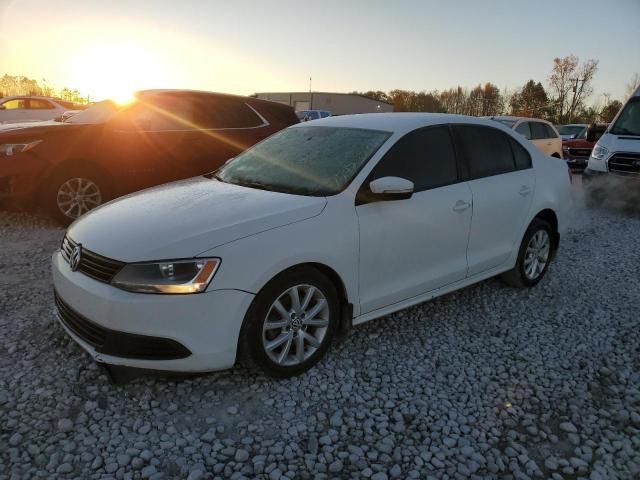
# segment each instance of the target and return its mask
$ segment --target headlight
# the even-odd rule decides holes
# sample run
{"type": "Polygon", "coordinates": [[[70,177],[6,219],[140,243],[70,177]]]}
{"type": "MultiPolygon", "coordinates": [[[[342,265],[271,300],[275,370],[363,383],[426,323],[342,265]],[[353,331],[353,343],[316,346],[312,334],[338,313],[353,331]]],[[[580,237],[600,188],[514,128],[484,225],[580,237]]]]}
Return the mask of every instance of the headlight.
{"type": "Polygon", "coordinates": [[[174,261],[132,264],[127,265],[112,279],[112,284],[117,287],[129,291],[143,293],[178,294],[200,293],[206,289],[221,263],[219,258],[207,259],[181,260],[174,261]]]}
{"type": "Polygon", "coordinates": [[[32,149],[36,146],[42,142],[42,140],[36,140],[34,141],[21,143],[9,144],[4,144],[0,145],[0,155],[10,156],[28,151],[32,149]]]}
{"type": "Polygon", "coordinates": [[[599,145],[596,145],[592,151],[591,157],[595,159],[596,160],[603,160],[608,153],[609,153],[608,149],[599,145]]]}

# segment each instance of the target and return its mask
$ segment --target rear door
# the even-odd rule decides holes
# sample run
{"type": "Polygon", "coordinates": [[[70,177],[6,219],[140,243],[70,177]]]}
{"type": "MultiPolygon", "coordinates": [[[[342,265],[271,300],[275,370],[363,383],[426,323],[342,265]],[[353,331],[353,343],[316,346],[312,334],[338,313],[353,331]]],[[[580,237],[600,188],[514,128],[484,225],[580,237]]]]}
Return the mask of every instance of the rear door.
{"type": "Polygon", "coordinates": [[[448,126],[437,126],[417,130],[400,139],[379,162],[362,186],[359,198],[366,200],[370,182],[381,177],[394,176],[408,179],[414,183],[414,194],[410,199],[369,203],[360,199],[356,208],[359,223],[360,241],[359,269],[361,312],[365,313],[393,304],[463,279],[467,272],[466,252],[472,213],[471,192],[466,182],[461,181],[451,136],[448,126]]]}
{"type": "Polygon", "coordinates": [[[514,248],[518,248],[521,240],[519,235],[528,216],[535,186],[535,178],[529,153],[518,142],[502,131],[491,127],[478,125],[457,125],[454,129],[456,133],[456,140],[459,151],[466,161],[470,179],[468,183],[473,195],[473,211],[467,255],[470,276],[498,267],[508,259],[514,248]]]}

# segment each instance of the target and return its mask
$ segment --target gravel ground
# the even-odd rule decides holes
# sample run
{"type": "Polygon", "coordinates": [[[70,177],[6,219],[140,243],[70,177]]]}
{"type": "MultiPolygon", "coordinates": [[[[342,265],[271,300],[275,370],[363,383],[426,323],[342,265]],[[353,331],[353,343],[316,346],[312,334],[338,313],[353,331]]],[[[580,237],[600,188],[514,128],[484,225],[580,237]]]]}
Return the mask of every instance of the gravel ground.
{"type": "Polygon", "coordinates": [[[53,317],[49,255],[58,245],[64,231],[37,217],[0,212],[0,478],[272,478],[369,478],[375,480],[398,478],[469,478],[640,479],[640,215],[611,210],[578,210],[547,277],[532,291],[517,291],[491,280],[357,328],[335,344],[321,364],[302,377],[278,381],[241,369],[193,378],[144,378],[123,386],[113,386],[91,360],[57,325],[53,317]]]}

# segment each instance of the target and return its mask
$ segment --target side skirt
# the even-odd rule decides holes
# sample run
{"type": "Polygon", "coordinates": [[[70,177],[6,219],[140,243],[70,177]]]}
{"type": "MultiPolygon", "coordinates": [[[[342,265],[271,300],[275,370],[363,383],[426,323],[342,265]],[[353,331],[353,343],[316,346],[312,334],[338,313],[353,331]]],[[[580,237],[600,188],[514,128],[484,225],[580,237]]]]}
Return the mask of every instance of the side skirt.
{"type": "Polygon", "coordinates": [[[462,280],[417,296],[396,303],[359,316],[353,319],[353,326],[358,325],[390,314],[433,299],[479,282],[498,275],[511,269],[513,266],[506,267],[503,265],[462,280]]]}

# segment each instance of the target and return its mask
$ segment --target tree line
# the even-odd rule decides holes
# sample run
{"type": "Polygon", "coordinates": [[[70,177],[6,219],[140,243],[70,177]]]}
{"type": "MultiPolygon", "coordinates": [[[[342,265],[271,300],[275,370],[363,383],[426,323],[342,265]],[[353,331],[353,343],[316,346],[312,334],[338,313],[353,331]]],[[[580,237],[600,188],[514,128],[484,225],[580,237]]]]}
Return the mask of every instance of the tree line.
{"type": "MultiPolygon", "coordinates": [[[[542,118],[557,124],[575,123],[610,122],[622,106],[621,102],[604,93],[601,99],[591,104],[586,104],[593,92],[592,83],[598,69],[598,60],[591,59],[581,63],[578,57],[570,55],[563,58],[554,58],[551,72],[546,81],[546,88],[541,82],[530,79],[522,86],[513,90],[506,89],[501,91],[495,84],[488,82],[470,89],[460,86],[441,91],[436,90],[419,92],[397,89],[388,92],[380,91],[352,92],[366,97],[392,104],[396,112],[423,112],[446,113],[480,116],[509,115],[542,118]]],[[[627,85],[626,93],[628,97],[640,84],[640,75],[636,74],[627,85]]]]}
{"type": "Polygon", "coordinates": [[[78,90],[65,87],[61,89],[57,90],[48,85],[44,78],[41,82],[24,76],[16,76],[5,74],[0,77],[0,97],[24,95],[33,96],[44,96],[53,97],[79,104],[84,104],[88,103],[88,98],[82,96],[78,90]]]}

